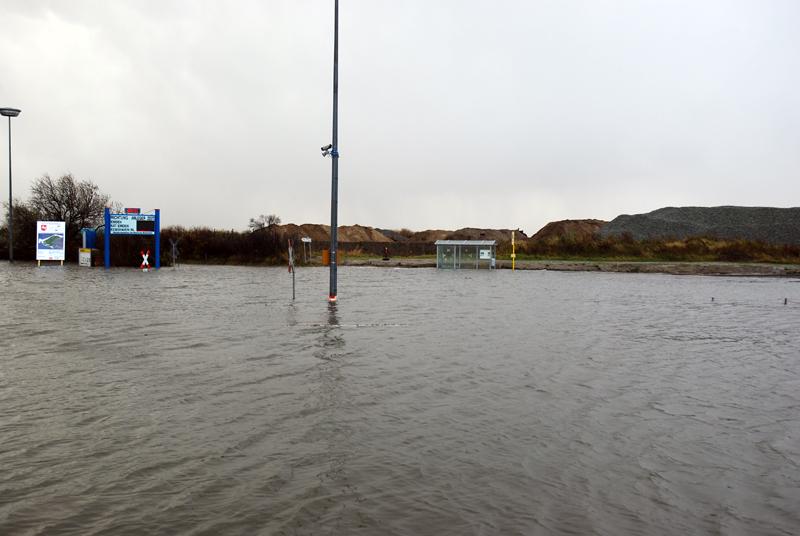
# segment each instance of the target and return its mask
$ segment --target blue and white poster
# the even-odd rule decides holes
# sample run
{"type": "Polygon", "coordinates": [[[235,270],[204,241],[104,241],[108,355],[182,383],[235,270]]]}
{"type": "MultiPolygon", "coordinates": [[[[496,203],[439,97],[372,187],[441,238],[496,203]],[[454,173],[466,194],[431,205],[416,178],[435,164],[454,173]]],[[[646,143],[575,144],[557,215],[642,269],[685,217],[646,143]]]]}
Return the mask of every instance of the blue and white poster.
{"type": "Polygon", "coordinates": [[[65,222],[45,221],[37,221],[37,239],[36,260],[54,260],[63,261],[65,258],[65,222]]]}

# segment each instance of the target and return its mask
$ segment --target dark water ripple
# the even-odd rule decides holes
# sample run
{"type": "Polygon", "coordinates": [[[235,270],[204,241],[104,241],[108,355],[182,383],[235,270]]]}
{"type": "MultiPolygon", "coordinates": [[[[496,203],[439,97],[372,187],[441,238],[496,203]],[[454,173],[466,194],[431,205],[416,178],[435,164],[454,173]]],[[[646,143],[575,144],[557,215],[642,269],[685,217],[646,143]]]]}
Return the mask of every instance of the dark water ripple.
{"type": "Polygon", "coordinates": [[[522,272],[448,272],[362,268],[340,269],[341,302],[333,309],[326,305],[327,271],[308,268],[297,273],[298,301],[291,303],[291,279],[284,269],[188,267],[146,274],[131,270],[96,271],[0,264],[0,534],[286,534],[476,534],[800,534],[800,285],[790,280],[683,277],[629,274],[522,272]]]}

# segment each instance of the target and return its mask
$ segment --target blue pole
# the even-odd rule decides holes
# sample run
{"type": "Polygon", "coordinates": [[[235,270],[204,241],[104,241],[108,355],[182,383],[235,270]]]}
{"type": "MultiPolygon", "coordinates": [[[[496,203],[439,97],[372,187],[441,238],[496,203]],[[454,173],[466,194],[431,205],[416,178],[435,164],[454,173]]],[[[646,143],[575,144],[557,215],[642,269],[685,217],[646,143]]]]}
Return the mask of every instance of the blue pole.
{"type": "Polygon", "coordinates": [[[104,263],[105,269],[110,269],[110,237],[111,231],[110,214],[110,210],[107,206],[104,211],[104,222],[105,226],[104,233],[104,263]]]}
{"type": "Polygon", "coordinates": [[[160,269],[160,209],[155,209],[155,247],[155,269],[160,269]]]}

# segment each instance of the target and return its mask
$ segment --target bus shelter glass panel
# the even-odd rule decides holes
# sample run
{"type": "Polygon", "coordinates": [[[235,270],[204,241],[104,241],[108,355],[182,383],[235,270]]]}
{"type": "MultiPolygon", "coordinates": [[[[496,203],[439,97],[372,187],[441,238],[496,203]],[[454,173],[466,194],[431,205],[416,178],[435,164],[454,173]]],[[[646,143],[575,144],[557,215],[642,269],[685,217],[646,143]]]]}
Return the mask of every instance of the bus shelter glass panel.
{"type": "Polygon", "coordinates": [[[438,260],[438,266],[441,268],[456,268],[456,257],[457,251],[456,246],[450,245],[445,246],[440,246],[437,248],[438,260]]]}
{"type": "Polygon", "coordinates": [[[478,247],[470,245],[465,245],[463,246],[458,246],[461,250],[460,266],[467,268],[477,267],[478,255],[478,247]]]}

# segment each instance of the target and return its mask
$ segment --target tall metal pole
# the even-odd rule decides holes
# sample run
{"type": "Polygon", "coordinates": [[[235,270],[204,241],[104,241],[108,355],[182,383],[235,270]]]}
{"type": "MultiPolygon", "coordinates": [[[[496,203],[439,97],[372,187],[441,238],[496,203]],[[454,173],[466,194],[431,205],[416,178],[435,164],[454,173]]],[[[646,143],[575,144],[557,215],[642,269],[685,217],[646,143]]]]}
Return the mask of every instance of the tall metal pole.
{"type": "Polygon", "coordinates": [[[330,279],[329,302],[334,303],[337,299],[337,263],[338,217],[337,211],[338,207],[338,85],[338,25],[339,1],[335,0],[334,52],[333,79],[333,117],[331,159],[332,159],[332,183],[331,206],[331,235],[330,258],[330,279]]]}
{"type": "Polygon", "coordinates": [[[110,244],[111,226],[110,211],[109,207],[105,207],[104,212],[104,267],[106,270],[110,269],[110,244]]]}
{"type": "Polygon", "coordinates": [[[160,231],[161,233],[160,214],[160,209],[155,209],[155,222],[154,229],[155,251],[155,269],[158,270],[160,269],[161,242],[160,231]]]}
{"type": "Polygon", "coordinates": [[[9,164],[9,208],[8,235],[9,263],[13,262],[13,209],[12,186],[12,165],[11,158],[12,160],[11,139],[11,115],[8,118],[8,132],[9,154],[8,160],[9,164]]]}
{"type": "Polygon", "coordinates": [[[9,166],[9,195],[8,218],[8,236],[9,258],[9,263],[13,262],[13,206],[12,183],[12,151],[11,128],[11,118],[16,117],[20,114],[21,110],[16,108],[10,108],[2,107],[0,110],[0,116],[8,117],[8,138],[9,154],[8,158],[9,166]]]}

